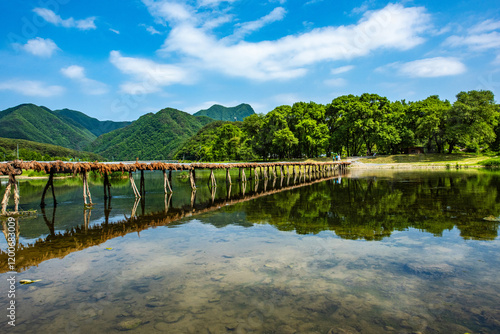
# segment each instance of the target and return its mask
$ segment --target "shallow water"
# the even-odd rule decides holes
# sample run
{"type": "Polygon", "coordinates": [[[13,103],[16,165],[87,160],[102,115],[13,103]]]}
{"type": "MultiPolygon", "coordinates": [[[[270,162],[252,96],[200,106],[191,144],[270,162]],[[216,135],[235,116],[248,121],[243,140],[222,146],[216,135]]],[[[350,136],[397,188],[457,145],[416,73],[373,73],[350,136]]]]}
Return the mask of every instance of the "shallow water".
{"type": "MultiPolygon", "coordinates": [[[[500,333],[500,241],[498,237],[499,222],[491,218],[500,216],[500,174],[474,171],[404,172],[382,171],[354,171],[347,175],[299,187],[289,180],[257,184],[257,192],[253,181],[244,189],[235,183],[228,192],[221,175],[214,197],[204,182],[197,180],[200,187],[193,198],[186,180],[174,177],[174,195],[164,197],[161,173],[146,173],[146,199],[136,204],[127,181],[114,183],[112,203],[104,203],[98,183],[91,185],[95,206],[94,210],[83,210],[81,188],[78,180],[62,180],[55,184],[59,204],[54,212],[49,198],[43,215],[18,220],[17,279],[42,279],[34,284],[16,286],[16,328],[8,328],[4,315],[1,327],[15,333],[109,333],[125,331],[141,333],[500,333]]],[[[22,209],[37,208],[44,182],[21,182],[22,209]]],[[[6,291],[6,240],[1,240],[2,291],[6,291]]],[[[7,293],[1,293],[0,305],[8,305],[7,293]]],[[[200,172],[199,179],[208,177],[200,172]]]]}

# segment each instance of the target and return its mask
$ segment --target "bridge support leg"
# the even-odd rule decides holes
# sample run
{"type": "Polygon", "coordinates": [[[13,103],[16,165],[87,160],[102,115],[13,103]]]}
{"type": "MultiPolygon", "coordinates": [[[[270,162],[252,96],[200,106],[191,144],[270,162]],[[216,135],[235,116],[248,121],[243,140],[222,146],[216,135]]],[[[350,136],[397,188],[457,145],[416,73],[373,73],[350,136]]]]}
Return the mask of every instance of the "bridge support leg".
{"type": "Polygon", "coordinates": [[[241,180],[244,184],[245,182],[246,184],[247,180],[245,173],[245,169],[244,168],[240,169],[242,170],[242,175],[241,180]]]}
{"type": "Polygon", "coordinates": [[[144,170],[141,170],[140,185],[140,195],[143,196],[145,195],[145,187],[144,174],[144,170]]]}
{"type": "Polygon", "coordinates": [[[189,175],[191,186],[191,187],[194,191],[196,188],[194,177],[193,169],[190,169],[189,174],[189,175]]]}
{"type": "Polygon", "coordinates": [[[107,199],[107,198],[111,198],[111,191],[110,193],[111,184],[109,180],[108,173],[106,172],[104,172],[104,179],[103,183],[104,189],[104,198],[107,199]]]}
{"type": "Polygon", "coordinates": [[[213,169],[211,169],[210,176],[210,183],[213,188],[217,186],[216,180],[214,174],[213,169]]]}
{"type": "Polygon", "coordinates": [[[49,178],[45,187],[43,191],[41,200],[40,207],[44,208],[45,206],[45,196],[47,191],[49,187],[52,187],[52,192],[54,204],[54,206],[57,206],[57,203],[54,190],[53,181],[54,173],[52,169],[49,174],[49,178]]]}
{"type": "Polygon", "coordinates": [[[230,185],[232,184],[231,179],[230,173],[229,170],[231,169],[227,168],[226,169],[226,183],[230,185]]]}
{"type": "Polygon", "coordinates": [[[85,170],[83,173],[82,171],[83,185],[83,192],[84,202],[85,206],[89,205],[89,206],[93,205],[91,195],[89,188],[87,176],[87,172],[85,170]],[[89,203],[87,203],[87,195],[89,199],[89,203]]]}
{"type": "Polygon", "coordinates": [[[169,191],[171,193],[173,192],[169,181],[169,178],[167,177],[166,170],[162,170],[164,179],[164,191],[166,195],[169,191]]]}
{"type": "Polygon", "coordinates": [[[1,214],[4,215],[6,214],[7,206],[9,201],[12,187],[14,191],[15,209],[14,213],[18,213],[19,196],[18,191],[18,190],[14,174],[9,174],[9,181],[5,191],[3,199],[1,205],[2,205],[1,214]]]}
{"type": "Polygon", "coordinates": [[[131,185],[132,188],[134,192],[134,194],[136,198],[140,198],[141,196],[135,184],[135,181],[134,181],[132,172],[129,172],[129,178],[131,185]]]}

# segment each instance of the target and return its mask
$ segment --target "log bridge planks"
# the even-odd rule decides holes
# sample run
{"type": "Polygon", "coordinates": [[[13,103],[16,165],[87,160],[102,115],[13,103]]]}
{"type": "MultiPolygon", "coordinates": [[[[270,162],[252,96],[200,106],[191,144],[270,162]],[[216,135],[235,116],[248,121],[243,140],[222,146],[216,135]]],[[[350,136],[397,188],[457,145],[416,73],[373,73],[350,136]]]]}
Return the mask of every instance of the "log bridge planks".
{"type": "Polygon", "coordinates": [[[209,186],[216,187],[216,181],[213,170],[224,169],[226,173],[226,182],[229,186],[232,182],[229,169],[239,169],[239,181],[244,183],[248,181],[244,169],[249,169],[251,174],[253,168],[255,180],[272,178],[277,179],[278,173],[282,179],[286,175],[305,180],[306,176],[324,175],[330,171],[337,170],[341,171],[350,165],[350,161],[316,162],[282,162],[260,163],[181,163],[147,162],[116,163],[100,162],[64,162],[60,161],[44,162],[15,160],[10,162],[0,163],[0,175],[9,175],[9,180],[1,204],[1,210],[0,215],[8,215],[7,208],[11,193],[13,190],[15,205],[14,212],[8,214],[18,214],[18,207],[20,198],[19,191],[15,176],[22,174],[22,170],[42,171],[49,175],[48,181],[43,191],[40,207],[45,207],[45,196],[49,187],[51,187],[54,205],[57,205],[54,189],[53,178],[55,174],[67,173],[76,175],[81,174],[83,181],[83,189],[84,205],[89,206],[93,205],[87,179],[88,172],[97,172],[104,176],[104,199],[111,197],[111,185],[108,178],[110,173],[116,172],[129,173],[130,182],[135,195],[138,198],[145,195],[144,176],[144,171],[162,171],[164,176],[164,193],[173,192],[171,184],[173,170],[188,171],[191,188],[195,190],[196,169],[207,169],[211,171],[210,175],[209,186]],[[140,190],[135,184],[132,172],[141,171],[140,190]],[[168,178],[165,171],[169,171],[168,178]]]}

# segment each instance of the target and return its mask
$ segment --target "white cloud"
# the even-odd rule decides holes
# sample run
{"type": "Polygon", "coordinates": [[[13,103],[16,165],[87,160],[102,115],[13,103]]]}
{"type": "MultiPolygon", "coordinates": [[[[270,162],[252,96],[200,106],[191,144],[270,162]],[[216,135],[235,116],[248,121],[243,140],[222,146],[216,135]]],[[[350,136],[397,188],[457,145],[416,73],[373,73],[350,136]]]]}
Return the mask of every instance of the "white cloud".
{"type": "Polygon", "coordinates": [[[217,6],[224,2],[231,3],[236,1],[238,0],[199,0],[198,3],[199,6],[205,6],[212,7],[217,6]]]}
{"type": "Polygon", "coordinates": [[[490,19],[482,22],[472,27],[468,30],[469,34],[478,34],[491,31],[500,29],[500,21],[495,21],[490,19]]]}
{"type": "Polygon", "coordinates": [[[50,97],[62,94],[64,92],[64,88],[60,86],[54,85],[48,85],[44,83],[39,81],[23,80],[18,80],[15,79],[4,82],[0,82],[0,90],[9,90],[27,96],[50,97]]]}
{"type": "Polygon", "coordinates": [[[146,94],[160,91],[162,86],[166,86],[177,83],[181,83],[185,84],[190,83],[192,79],[187,70],[175,65],[165,64],[159,64],[147,59],[128,57],[123,57],[119,51],[110,51],[110,62],[123,73],[132,76],[133,81],[122,84],[120,89],[125,93],[134,95],[137,94],[146,94]]]}
{"type": "Polygon", "coordinates": [[[15,43],[14,47],[25,51],[37,56],[42,57],[51,57],[53,53],[59,49],[55,43],[55,42],[50,39],[45,39],[38,37],[28,40],[26,44],[22,45],[15,43]]]}
{"type": "Polygon", "coordinates": [[[346,65],[341,67],[335,68],[331,70],[331,74],[336,75],[340,74],[345,73],[354,69],[354,66],[352,65],[346,65]]]}
{"type": "Polygon", "coordinates": [[[187,21],[194,18],[194,13],[192,8],[180,3],[178,3],[171,1],[165,1],[143,0],[143,2],[147,7],[149,11],[152,15],[158,19],[163,22],[171,22],[173,23],[187,21]]]}
{"type": "Polygon", "coordinates": [[[71,17],[67,19],[63,19],[58,15],[51,10],[44,8],[36,8],[32,10],[48,22],[53,24],[57,26],[60,26],[68,28],[76,28],[80,30],[89,30],[96,29],[96,26],[94,22],[96,18],[95,17],[91,17],[81,20],[76,20],[71,17]]]}
{"type": "Polygon", "coordinates": [[[348,83],[347,82],[345,79],[341,78],[336,78],[334,79],[328,79],[324,81],[325,84],[329,86],[338,87],[344,86],[348,83]]]}
{"type": "Polygon", "coordinates": [[[493,32],[475,35],[461,36],[452,36],[448,37],[445,41],[445,45],[456,47],[461,46],[466,46],[473,50],[482,51],[490,49],[499,48],[500,46],[500,33],[495,31],[493,32]]]}
{"type": "Polygon", "coordinates": [[[433,58],[430,58],[413,61],[405,63],[392,64],[391,66],[398,69],[399,74],[406,76],[413,77],[429,78],[434,77],[451,76],[460,74],[466,72],[466,66],[456,58],[450,57],[437,57],[433,58]]]}
{"type": "Polygon", "coordinates": [[[85,70],[83,67],[76,65],[72,65],[61,69],[61,73],[67,77],[79,83],[85,93],[92,95],[100,95],[104,94],[108,92],[108,88],[105,84],[95,80],[87,78],[85,74],[85,70]]]}
{"type": "Polygon", "coordinates": [[[160,34],[160,32],[153,27],[152,26],[148,26],[146,29],[149,33],[153,35],[158,34],[160,34]]]}
{"type": "MultiPolygon", "coordinates": [[[[177,3],[172,7],[170,2],[162,1],[143,0],[151,12],[157,19],[166,21],[173,27],[159,54],[169,56],[173,53],[183,56],[190,64],[198,64],[200,69],[209,69],[221,72],[227,75],[259,80],[288,79],[300,77],[307,73],[308,67],[319,62],[338,60],[346,60],[367,55],[374,50],[385,49],[407,50],[420,44],[425,40],[419,35],[428,30],[429,16],[423,7],[412,7],[406,8],[398,4],[390,4],[381,10],[368,12],[355,24],[347,26],[317,28],[307,33],[285,36],[277,40],[254,42],[247,42],[243,40],[221,39],[202,28],[206,14],[197,14],[194,8],[177,3]]],[[[283,12],[277,11],[266,20],[279,19],[283,12]]],[[[246,25],[235,26],[236,33],[246,25]]],[[[259,25],[248,26],[257,29],[259,25]]]]}
{"type": "Polygon", "coordinates": [[[467,30],[467,34],[461,36],[457,35],[449,36],[442,45],[454,47],[466,47],[472,51],[480,52],[500,48],[500,32],[494,30],[500,30],[500,21],[486,20],[473,26],[467,30]]]}
{"type": "Polygon", "coordinates": [[[231,37],[233,39],[239,39],[251,33],[260,29],[266,25],[273,22],[282,20],[286,14],[286,10],[282,7],[276,7],[272,12],[265,16],[257,20],[240,24],[239,27],[231,37]]]}
{"type": "Polygon", "coordinates": [[[120,31],[110,28],[109,29],[110,31],[115,33],[116,34],[120,34],[120,31]]]}

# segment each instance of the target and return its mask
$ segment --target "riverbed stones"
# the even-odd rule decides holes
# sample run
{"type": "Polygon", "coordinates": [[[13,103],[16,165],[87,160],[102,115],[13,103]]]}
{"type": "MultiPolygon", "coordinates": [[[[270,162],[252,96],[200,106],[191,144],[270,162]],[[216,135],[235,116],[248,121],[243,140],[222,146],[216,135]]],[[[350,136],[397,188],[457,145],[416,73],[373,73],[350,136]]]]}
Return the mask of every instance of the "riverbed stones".
{"type": "Polygon", "coordinates": [[[170,324],[175,323],[183,319],[185,315],[183,312],[175,311],[171,312],[164,312],[164,316],[163,319],[165,322],[170,324]]]}
{"type": "Polygon", "coordinates": [[[159,322],[155,324],[154,328],[159,331],[164,332],[166,332],[170,330],[171,329],[169,324],[164,322],[159,322]]]}
{"type": "Polygon", "coordinates": [[[135,318],[131,318],[133,319],[127,319],[122,321],[117,324],[116,329],[117,329],[121,331],[127,331],[135,329],[141,325],[142,323],[141,319],[135,318]]]}

